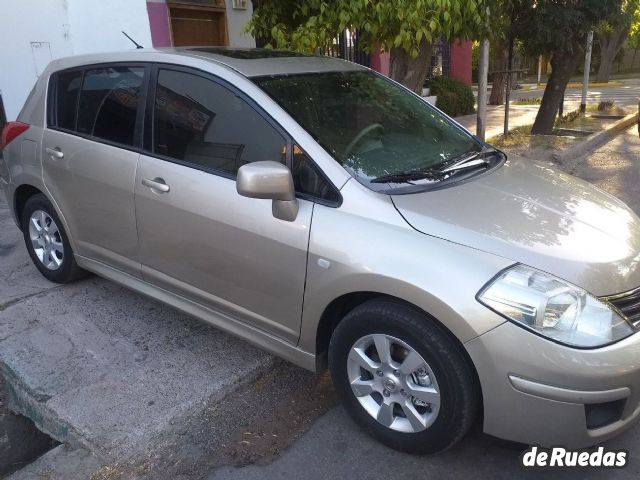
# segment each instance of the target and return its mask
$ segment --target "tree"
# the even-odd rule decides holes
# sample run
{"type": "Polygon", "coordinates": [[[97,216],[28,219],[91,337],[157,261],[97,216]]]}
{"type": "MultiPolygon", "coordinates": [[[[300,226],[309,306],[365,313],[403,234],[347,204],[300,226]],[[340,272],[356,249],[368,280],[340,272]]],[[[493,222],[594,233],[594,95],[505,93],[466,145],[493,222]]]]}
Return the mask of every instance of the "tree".
{"type": "Polygon", "coordinates": [[[634,20],[634,16],[639,13],[640,0],[624,0],[620,9],[600,24],[597,30],[597,37],[600,44],[600,63],[596,78],[596,82],[608,82],[610,77],[611,69],[614,61],[628,37],[634,20]]]}
{"type": "Polygon", "coordinates": [[[491,43],[490,51],[491,55],[492,86],[488,104],[492,105],[502,105],[504,101],[507,74],[503,72],[508,69],[509,23],[509,2],[501,0],[491,0],[489,6],[490,12],[486,32],[480,32],[480,36],[484,33],[491,43]]]}
{"type": "Polygon", "coordinates": [[[295,2],[288,0],[259,0],[247,29],[255,36],[269,39],[268,46],[279,48],[292,48],[299,51],[312,52],[319,48],[329,48],[344,29],[358,30],[360,45],[367,51],[372,52],[379,48],[390,52],[390,77],[420,94],[430,64],[431,48],[434,41],[440,38],[447,40],[458,38],[468,39],[481,29],[485,0],[310,0],[295,2]]]}
{"type": "Polygon", "coordinates": [[[588,32],[595,29],[602,19],[607,19],[621,8],[622,0],[538,0],[534,2],[530,0],[511,0],[507,2],[512,10],[513,22],[511,27],[529,54],[536,56],[542,54],[550,57],[552,71],[545,89],[540,107],[532,128],[532,134],[550,134],[568,82],[580,62],[584,60],[584,49],[588,32]]]}
{"type": "Polygon", "coordinates": [[[639,5],[635,12],[634,16],[630,30],[629,37],[629,46],[634,50],[631,66],[632,72],[635,67],[635,62],[638,50],[640,49],[640,7],[639,5]]]}
{"type": "Polygon", "coordinates": [[[489,99],[489,105],[502,105],[504,102],[506,79],[506,73],[502,73],[508,69],[508,41],[504,38],[496,38],[492,43],[491,51],[493,52],[492,58],[493,74],[491,93],[489,99]]]}

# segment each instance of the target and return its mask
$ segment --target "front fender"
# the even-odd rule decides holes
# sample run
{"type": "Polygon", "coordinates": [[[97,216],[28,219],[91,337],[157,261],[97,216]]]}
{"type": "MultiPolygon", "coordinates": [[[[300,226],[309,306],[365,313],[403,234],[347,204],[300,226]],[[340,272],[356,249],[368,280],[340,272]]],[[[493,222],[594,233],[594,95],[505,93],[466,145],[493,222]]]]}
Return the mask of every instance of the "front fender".
{"type": "Polygon", "coordinates": [[[316,354],[316,338],[319,322],[326,307],[336,298],[352,292],[375,292],[396,297],[417,306],[438,320],[463,343],[480,335],[503,323],[504,319],[477,302],[474,295],[501,270],[513,264],[513,261],[418,232],[405,223],[386,196],[372,206],[376,216],[361,216],[348,207],[338,209],[315,205],[310,241],[303,315],[299,347],[308,352],[316,354]]]}

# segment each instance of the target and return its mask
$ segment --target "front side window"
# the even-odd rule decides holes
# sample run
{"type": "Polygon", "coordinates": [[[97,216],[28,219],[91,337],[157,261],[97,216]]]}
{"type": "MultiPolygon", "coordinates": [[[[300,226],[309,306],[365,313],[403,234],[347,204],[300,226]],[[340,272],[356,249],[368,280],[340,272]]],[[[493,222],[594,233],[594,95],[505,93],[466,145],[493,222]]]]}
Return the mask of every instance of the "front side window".
{"type": "Polygon", "coordinates": [[[58,73],[55,78],[54,85],[54,93],[55,97],[52,122],[53,126],[71,131],[75,130],[76,125],[77,103],[82,81],[82,71],[77,70],[75,71],[67,71],[58,73]]]}
{"type": "Polygon", "coordinates": [[[392,184],[385,185],[371,181],[397,173],[435,168],[452,161],[467,153],[480,151],[483,147],[473,137],[425,102],[382,76],[366,71],[353,71],[259,77],[252,80],[277,102],[304,128],[342,165],[358,180],[371,188],[378,190],[393,188],[392,184]]]}
{"type": "Polygon", "coordinates": [[[198,167],[214,170],[234,177],[240,166],[250,162],[272,160],[284,163],[286,151],[286,140],[253,108],[242,98],[218,83],[198,75],[178,71],[161,69],[158,74],[154,110],[153,133],[153,153],[176,159],[198,167]]]}
{"type": "Polygon", "coordinates": [[[86,70],[80,96],[77,127],[79,133],[124,145],[133,146],[137,114],[139,107],[145,69],[141,67],[110,67],[86,70]]]}

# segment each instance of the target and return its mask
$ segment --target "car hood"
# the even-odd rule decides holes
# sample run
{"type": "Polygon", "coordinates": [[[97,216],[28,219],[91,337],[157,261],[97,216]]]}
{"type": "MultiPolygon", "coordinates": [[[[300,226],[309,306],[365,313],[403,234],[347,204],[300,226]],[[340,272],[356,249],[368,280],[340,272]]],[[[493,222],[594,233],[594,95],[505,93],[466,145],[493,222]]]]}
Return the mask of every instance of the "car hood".
{"type": "Polygon", "coordinates": [[[624,292],[640,286],[640,219],[621,201],[588,183],[534,161],[513,157],[496,170],[467,182],[450,187],[416,194],[396,195],[391,197],[399,212],[411,226],[420,232],[504,257],[553,274],[600,296],[624,292]]]}

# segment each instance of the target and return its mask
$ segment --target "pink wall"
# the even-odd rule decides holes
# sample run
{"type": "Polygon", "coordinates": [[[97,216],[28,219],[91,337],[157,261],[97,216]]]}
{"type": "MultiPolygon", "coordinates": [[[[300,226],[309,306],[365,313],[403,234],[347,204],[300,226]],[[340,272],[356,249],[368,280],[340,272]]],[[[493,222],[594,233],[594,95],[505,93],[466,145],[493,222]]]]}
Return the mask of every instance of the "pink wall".
{"type": "Polygon", "coordinates": [[[150,25],[153,47],[168,47],[172,46],[169,22],[169,12],[166,3],[155,1],[147,1],[147,7],[150,25]]]}
{"type": "Polygon", "coordinates": [[[472,81],[472,45],[471,41],[457,41],[451,44],[451,52],[450,77],[459,80],[467,85],[471,85],[472,81]]]}
{"type": "Polygon", "coordinates": [[[379,50],[375,53],[371,54],[371,68],[376,71],[385,75],[389,76],[389,65],[390,55],[388,52],[382,53],[379,50]]]}

